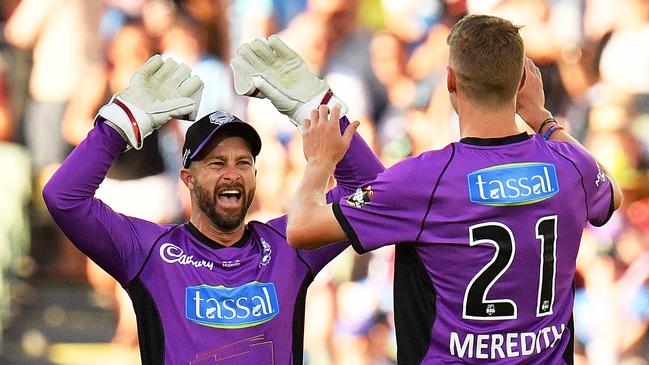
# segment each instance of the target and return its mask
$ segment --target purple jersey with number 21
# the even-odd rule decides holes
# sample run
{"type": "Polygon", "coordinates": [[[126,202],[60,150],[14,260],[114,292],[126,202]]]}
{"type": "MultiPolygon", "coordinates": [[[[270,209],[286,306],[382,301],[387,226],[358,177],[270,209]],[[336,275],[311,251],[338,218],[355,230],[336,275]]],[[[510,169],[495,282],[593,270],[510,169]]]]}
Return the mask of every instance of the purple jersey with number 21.
{"type": "Polygon", "coordinates": [[[465,138],[441,150],[427,152],[400,162],[351,195],[334,204],[334,213],[358,252],[365,252],[390,244],[396,244],[394,295],[399,364],[493,363],[498,364],[571,364],[573,356],[572,328],[573,286],[576,258],[582,232],[587,222],[602,226],[612,214],[612,190],[609,180],[589,154],[575,144],[545,141],[538,135],[521,135],[492,139],[465,138]]]}

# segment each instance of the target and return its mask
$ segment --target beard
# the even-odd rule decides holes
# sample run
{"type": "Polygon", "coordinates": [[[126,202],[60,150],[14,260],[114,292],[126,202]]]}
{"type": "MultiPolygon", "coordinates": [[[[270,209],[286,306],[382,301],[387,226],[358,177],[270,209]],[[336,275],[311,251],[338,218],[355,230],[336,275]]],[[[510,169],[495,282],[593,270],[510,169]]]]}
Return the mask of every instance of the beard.
{"type": "Polygon", "coordinates": [[[219,229],[226,232],[231,231],[239,227],[243,222],[254,197],[255,189],[254,187],[248,192],[240,186],[236,186],[241,190],[241,204],[236,210],[230,209],[226,211],[219,207],[216,187],[211,191],[194,181],[196,187],[194,192],[196,197],[198,206],[207,216],[214,225],[219,229]]]}

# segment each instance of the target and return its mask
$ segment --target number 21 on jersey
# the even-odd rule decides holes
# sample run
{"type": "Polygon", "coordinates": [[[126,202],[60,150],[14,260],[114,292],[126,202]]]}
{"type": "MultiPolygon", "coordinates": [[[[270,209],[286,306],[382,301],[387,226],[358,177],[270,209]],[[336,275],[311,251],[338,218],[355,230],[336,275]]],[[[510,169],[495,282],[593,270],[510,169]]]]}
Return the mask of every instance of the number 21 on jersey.
{"type": "MultiPolygon", "coordinates": [[[[465,291],[463,305],[463,318],[477,320],[501,320],[517,318],[517,305],[512,299],[486,299],[490,289],[511,265],[516,251],[516,241],[510,228],[500,222],[488,222],[470,226],[469,231],[469,245],[492,244],[495,248],[495,253],[491,260],[473,277],[465,291]]],[[[540,242],[539,278],[536,311],[536,317],[551,316],[554,302],[556,266],[557,216],[553,215],[540,218],[536,223],[535,228],[536,237],[540,242]]]]}

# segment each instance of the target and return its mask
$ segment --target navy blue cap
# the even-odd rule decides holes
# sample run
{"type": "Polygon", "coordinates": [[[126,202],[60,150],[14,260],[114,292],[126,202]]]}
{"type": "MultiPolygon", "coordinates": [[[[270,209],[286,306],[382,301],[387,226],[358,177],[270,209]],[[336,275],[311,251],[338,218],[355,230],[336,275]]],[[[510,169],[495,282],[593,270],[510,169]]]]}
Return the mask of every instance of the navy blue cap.
{"type": "Polygon", "coordinates": [[[259,153],[261,149],[261,138],[253,127],[246,122],[231,114],[220,111],[216,111],[203,117],[191,125],[188,129],[185,135],[185,141],[183,146],[182,163],[185,168],[189,167],[191,161],[195,160],[202,150],[210,141],[214,137],[220,133],[227,131],[243,138],[248,142],[251,148],[252,155],[256,157],[259,153]]]}

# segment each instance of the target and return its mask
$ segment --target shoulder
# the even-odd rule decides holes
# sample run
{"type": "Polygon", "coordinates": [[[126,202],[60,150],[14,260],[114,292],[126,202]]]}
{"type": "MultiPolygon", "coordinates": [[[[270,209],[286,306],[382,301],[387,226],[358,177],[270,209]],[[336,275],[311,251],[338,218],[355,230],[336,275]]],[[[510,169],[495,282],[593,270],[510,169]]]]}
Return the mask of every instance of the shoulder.
{"type": "Polygon", "coordinates": [[[568,160],[574,163],[576,168],[592,166],[596,165],[595,159],[591,153],[582,146],[578,145],[574,143],[558,141],[547,141],[547,146],[556,153],[568,160]]]}
{"type": "Polygon", "coordinates": [[[152,222],[146,222],[150,223],[156,227],[155,229],[157,229],[160,233],[160,235],[168,235],[175,234],[173,235],[181,234],[185,234],[182,229],[179,229],[183,226],[180,224],[159,224],[152,222]]]}
{"type": "Polygon", "coordinates": [[[286,238],[286,216],[282,216],[265,223],[254,220],[248,222],[247,226],[251,234],[253,242],[261,247],[265,251],[270,249],[277,255],[281,255],[285,265],[289,265],[289,263],[299,255],[297,249],[289,245],[289,244],[286,238]]]}
{"type": "Polygon", "coordinates": [[[286,238],[286,222],[287,224],[286,215],[278,218],[271,220],[265,223],[258,221],[254,220],[247,222],[248,229],[254,234],[272,239],[273,242],[277,242],[285,244],[288,244],[286,238]]]}
{"type": "Polygon", "coordinates": [[[180,242],[187,234],[185,230],[179,229],[182,225],[174,224],[161,224],[136,218],[130,218],[128,222],[132,225],[139,234],[141,244],[145,246],[154,245],[162,240],[172,240],[180,242]]]}
{"type": "Polygon", "coordinates": [[[451,143],[443,148],[436,150],[429,150],[424,152],[417,156],[411,157],[414,159],[418,159],[427,162],[425,163],[446,164],[452,158],[455,152],[457,143],[451,143]]]}
{"type": "Polygon", "coordinates": [[[431,171],[435,176],[442,171],[445,166],[449,164],[453,157],[455,152],[455,146],[451,144],[439,150],[432,150],[424,152],[418,155],[409,157],[401,161],[386,169],[385,172],[391,175],[405,179],[412,178],[413,175],[420,176],[426,175],[431,176],[431,171]]]}

